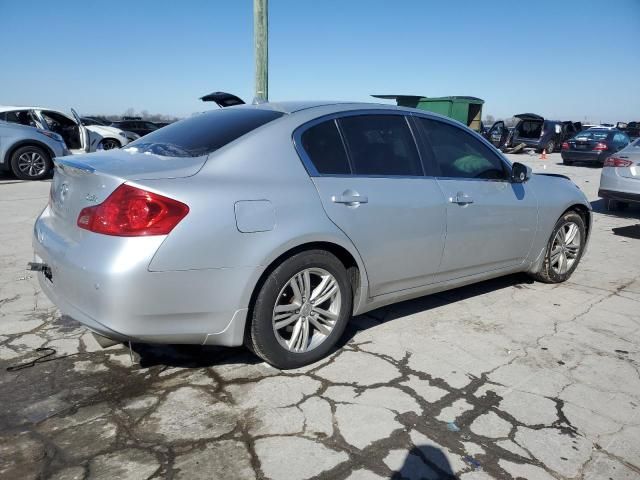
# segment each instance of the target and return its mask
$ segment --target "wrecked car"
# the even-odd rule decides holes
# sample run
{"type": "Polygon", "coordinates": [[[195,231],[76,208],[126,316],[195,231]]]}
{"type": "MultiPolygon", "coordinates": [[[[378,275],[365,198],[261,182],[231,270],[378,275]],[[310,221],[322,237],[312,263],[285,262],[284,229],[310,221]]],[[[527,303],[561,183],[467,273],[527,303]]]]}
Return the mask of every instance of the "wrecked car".
{"type": "Polygon", "coordinates": [[[61,136],[72,154],[88,153],[100,150],[108,150],[123,147],[135,139],[123,131],[113,127],[98,125],[84,125],[75,110],[71,109],[73,118],[59,111],[38,107],[20,107],[0,106],[0,119],[10,123],[15,123],[51,131],[61,136]]]}

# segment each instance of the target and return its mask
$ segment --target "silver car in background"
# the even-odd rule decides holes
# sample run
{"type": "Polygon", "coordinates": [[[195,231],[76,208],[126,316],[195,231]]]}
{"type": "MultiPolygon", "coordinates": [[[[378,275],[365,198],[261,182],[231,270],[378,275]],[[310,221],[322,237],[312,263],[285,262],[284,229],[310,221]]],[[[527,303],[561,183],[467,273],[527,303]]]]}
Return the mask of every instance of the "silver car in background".
{"type": "Polygon", "coordinates": [[[12,172],[17,177],[23,180],[39,180],[45,178],[51,174],[53,167],[53,158],[71,154],[70,153],[62,137],[56,133],[37,128],[0,121],[0,171],[12,172]]]}
{"type": "Polygon", "coordinates": [[[544,282],[562,282],[572,274],[584,252],[591,227],[590,203],[566,176],[533,174],[525,165],[509,163],[490,143],[458,122],[422,111],[385,105],[342,103],[274,103],[219,109],[172,124],[121,149],[57,160],[49,204],[36,222],[34,232],[35,263],[42,288],[60,310],[102,336],[121,341],[247,346],[263,359],[279,368],[293,368],[319,360],[333,349],[351,317],[388,304],[511,273],[523,271],[544,282]]]}
{"type": "Polygon", "coordinates": [[[622,150],[607,158],[602,169],[598,195],[606,201],[607,210],[625,209],[631,203],[640,204],[640,139],[637,139],[622,150]]]}

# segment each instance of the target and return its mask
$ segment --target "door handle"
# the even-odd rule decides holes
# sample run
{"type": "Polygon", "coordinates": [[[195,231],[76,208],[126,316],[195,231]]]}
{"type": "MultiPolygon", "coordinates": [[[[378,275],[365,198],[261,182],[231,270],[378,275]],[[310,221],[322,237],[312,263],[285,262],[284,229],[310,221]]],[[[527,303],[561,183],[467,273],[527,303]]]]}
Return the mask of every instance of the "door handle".
{"type": "Polygon", "coordinates": [[[350,205],[356,205],[364,203],[368,203],[368,199],[366,196],[360,195],[356,193],[349,193],[345,192],[340,195],[335,195],[331,197],[331,202],[336,203],[350,205]]]}
{"type": "Polygon", "coordinates": [[[455,203],[459,205],[465,205],[473,203],[474,201],[472,197],[468,195],[463,192],[458,192],[455,197],[450,197],[449,199],[450,203],[455,203]]]}

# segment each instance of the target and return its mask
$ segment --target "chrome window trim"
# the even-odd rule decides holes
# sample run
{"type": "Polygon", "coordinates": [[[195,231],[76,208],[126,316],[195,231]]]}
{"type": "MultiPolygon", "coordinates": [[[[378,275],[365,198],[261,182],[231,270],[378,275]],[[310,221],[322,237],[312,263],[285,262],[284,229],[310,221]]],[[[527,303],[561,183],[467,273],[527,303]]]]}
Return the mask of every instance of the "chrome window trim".
{"type": "Polygon", "coordinates": [[[416,132],[414,132],[408,117],[412,112],[402,110],[368,108],[370,109],[364,109],[336,112],[319,117],[309,121],[295,128],[292,135],[293,145],[310,177],[364,178],[409,179],[420,179],[429,178],[433,179],[435,177],[425,175],[426,170],[420,147],[417,142],[416,132]],[[351,172],[353,172],[352,161],[346,140],[339,122],[339,118],[343,118],[364,115],[395,115],[403,117],[413,140],[423,174],[421,175],[366,175],[350,173],[351,174],[325,174],[319,173],[302,145],[302,135],[309,129],[314,126],[328,121],[333,120],[342,141],[351,172]]]}

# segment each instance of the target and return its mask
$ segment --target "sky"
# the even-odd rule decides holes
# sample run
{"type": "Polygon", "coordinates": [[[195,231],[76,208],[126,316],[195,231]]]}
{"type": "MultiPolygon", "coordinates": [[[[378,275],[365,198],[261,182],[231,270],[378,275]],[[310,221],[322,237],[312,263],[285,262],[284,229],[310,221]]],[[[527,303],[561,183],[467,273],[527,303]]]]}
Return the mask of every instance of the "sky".
{"type": "MultiPolygon", "coordinates": [[[[483,114],[502,118],[529,111],[549,118],[608,122],[640,120],[640,0],[546,0],[524,1],[296,0],[270,0],[269,5],[269,100],[339,100],[372,101],[371,94],[404,94],[428,96],[469,95],[485,99],[483,114]]],[[[250,102],[254,98],[253,0],[154,0],[66,1],[0,0],[2,43],[0,50],[0,105],[37,105],[66,110],[73,107],[82,114],[123,114],[128,108],[183,117],[216,107],[197,99],[216,90],[231,92],[250,102]]]]}

